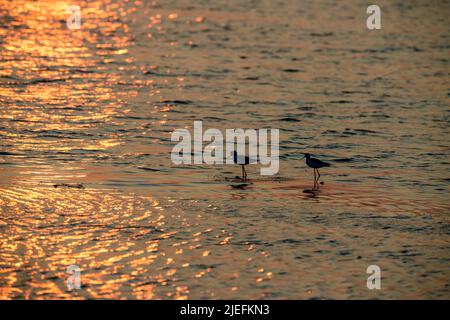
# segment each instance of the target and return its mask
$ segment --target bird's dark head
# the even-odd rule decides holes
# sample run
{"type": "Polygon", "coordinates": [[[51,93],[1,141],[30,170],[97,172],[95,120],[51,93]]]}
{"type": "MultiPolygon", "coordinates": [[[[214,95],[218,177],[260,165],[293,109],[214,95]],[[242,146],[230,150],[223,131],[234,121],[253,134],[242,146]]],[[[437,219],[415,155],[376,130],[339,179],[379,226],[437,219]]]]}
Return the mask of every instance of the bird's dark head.
{"type": "Polygon", "coordinates": [[[309,159],[311,157],[309,153],[305,153],[304,156],[304,158],[309,159]]]}

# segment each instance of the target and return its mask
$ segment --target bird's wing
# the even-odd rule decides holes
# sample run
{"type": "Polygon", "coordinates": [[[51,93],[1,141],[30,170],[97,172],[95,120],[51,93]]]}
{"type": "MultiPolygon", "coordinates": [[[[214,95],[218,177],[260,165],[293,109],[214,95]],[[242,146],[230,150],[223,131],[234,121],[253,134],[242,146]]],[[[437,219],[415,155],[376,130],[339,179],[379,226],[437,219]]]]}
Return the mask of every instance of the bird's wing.
{"type": "Polygon", "coordinates": [[[319,162],[321,166],[330,166],[332,165],[326,162],[324,162],[320,160],[317,161],[319,162]]]}
{"type": "Polygon", "coordinates": [[[332,166],[328,163],[327,163],[315,158],[311,158],[312,162],[319,166],[325,167],[326,166],[332,166]]]}

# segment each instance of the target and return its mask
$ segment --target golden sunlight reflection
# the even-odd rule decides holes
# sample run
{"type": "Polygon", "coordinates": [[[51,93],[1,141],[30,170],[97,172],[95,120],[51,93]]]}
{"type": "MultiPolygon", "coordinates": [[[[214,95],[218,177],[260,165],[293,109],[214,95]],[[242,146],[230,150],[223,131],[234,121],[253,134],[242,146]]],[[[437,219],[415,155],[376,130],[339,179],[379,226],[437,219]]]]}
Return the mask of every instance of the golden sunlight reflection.
{"type": "MultiPolygon", "coordinates": [[[[187,299],[190,293],[189,284],[180,279],[200,279],[215,271],[215,264],[224,262],[229,258],[221,255],[214,257],[214,252],[205,249],[199,243],[215,242],[229,232],[211,227],[198,229],[192,226],[201,226],[200,220],[192,220],[187,224],[183,214],[170,214],[169,220],[159,201],[150,197],[133,194],[128,195],[106,189],[88,189],[55,188],[44,185],[30,189],[30,187],[0,188],[0,204],[7,216],[0,239],[2,246],[0,258],[4,266],[0,272],[0,276],[4,275],[9,289],[5,288],[0,291],[0,298],[6,299],[14,297],[31,298],[57,297],[62,298],[122,298],[131,296],[138,299],[162,298],[187,299]],[[64,270],[71,265],[78,265],[82,271],[82,291],[66,291],[64,270]],[[180,237],[180,225],[183,233],[187,233],[180,242],[173,240],[180,237]],[[39,263],[30,264],[31,260],[39,263]],[[26,217],[21,214],[27,212],[26,217]]],[[[265,276],[260,278],[266,281],[272,277],[268,271],[265,276]]],[[[260,261],[256,251],[254,258],[247,261],[260,261]]],[[[230,245],[229,241],[221,241],[222,246],[230,245]]]]}
{"type": "Polygon", "coordinates": [[[111,63],[126,59],[129,41],[128,26],[114,18],[129,13],[118,3],[106,5],[101,1],[90,1],[83,6],[83,29],[71,31],[65,26],[67,1],[15,1],[1,3],[1,7],[8,11],[14,32],[1,28],[2,48],[0,55],[0,76],[5,85],[0,88],[0,96],[9,98],[10,108],[0,108],[0,119],[10,122],[10,130],[3,132],[3,140],[10,145],[9,152],[19,154],[42,153],[69,154],[80,150],[102,152],[121,144],[119,136],[106,138],[90,139],[85,136],[100,123],[111,126],[121,125],[120,115],[126,113],[110,86],[121,81],[120,75],[115,73],[104,73],[99,63],[106,62],[111,63]],[[48,137],[52,132],[64,135],[65,132],[68,138],[56,140],[48,137]],[[18,135],[13,132],[29,132],[24,134],[18,135]],[[112,37],[104,37],[112,33],[116,34],[112,37]],[[22,56],[27,59],[15,59],[22,56]],[[115,58],[122,55],[126,58],[115,58]]]}

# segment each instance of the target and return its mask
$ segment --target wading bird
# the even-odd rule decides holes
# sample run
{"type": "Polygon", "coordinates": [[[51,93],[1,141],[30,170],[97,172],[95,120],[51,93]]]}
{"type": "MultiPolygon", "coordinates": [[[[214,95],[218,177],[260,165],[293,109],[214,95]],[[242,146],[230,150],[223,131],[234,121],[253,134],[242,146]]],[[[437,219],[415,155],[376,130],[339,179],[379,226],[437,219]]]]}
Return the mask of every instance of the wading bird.
{"type": "Polygon", "coordinates": [[[323,167],[327,167],[331,165],[330,164],[315,158],[311,158],[311,156],[309,153],[305,153],[304,156],[305,159],[306,157],[306,163],[309,167],[313,168],[314,172],[314,185],[316,186],[318,182],[321,175],[320,174],[318,169],[323,167]],[[317,179],[316,176],[316,170],[317,172],[317,179]]]}
{"type": "Polygon", "coordinates": [[[242,179],[245,180],[247,179],[247,174],[244,166],[250,163],[250,160],[248,156],[244,156],[238,155],[236,151],[234,151],[230,154],[233,156],[233,162],[242,166],[242,179]]]}

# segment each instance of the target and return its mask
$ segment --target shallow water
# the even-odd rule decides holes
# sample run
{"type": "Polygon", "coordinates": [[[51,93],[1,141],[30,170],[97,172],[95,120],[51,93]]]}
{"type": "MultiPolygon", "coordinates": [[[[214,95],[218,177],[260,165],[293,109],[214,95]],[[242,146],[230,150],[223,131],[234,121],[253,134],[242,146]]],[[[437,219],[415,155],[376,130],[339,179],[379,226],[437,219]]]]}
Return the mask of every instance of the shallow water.
{"type": "Polygon", "coordinates": [[[443,0],[382,3],[382,31],[368,31],[365,26],[366,1],[314,1],[306,4],[295,1],[165,1],[158,2],[80,1],[82,20],[81,30],[66,29],[66,1],[7,1],[0,1],[0,297],[9,299],[94,298],[181,299],[226,298],[235,299],[386,298],[391,299],[450,298],[449,157],[449,4],[443,0]],[[240,174],[239,166],[173,165],[170,159],[172,130],[193,127],[193,120],[202,120],[205,128],[280,128],[280,171],[276,177],[260,177],[258,166],[248,166],[249,185],[241,185],[234,177],[240,174]],[[333,165],[320,171],[325,184],[311,193],[313,174],[301,158],[306,151],[333,165]],[[82,290],[68,291],[65,284],[67,267],[74,264],[81,267],[82,290]],[[366,268],[374,263],[382,269],[382,290],[368,290],[366,268]]]}

